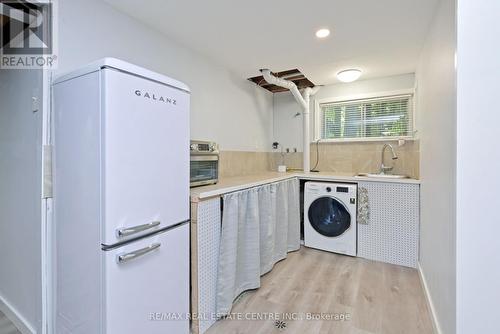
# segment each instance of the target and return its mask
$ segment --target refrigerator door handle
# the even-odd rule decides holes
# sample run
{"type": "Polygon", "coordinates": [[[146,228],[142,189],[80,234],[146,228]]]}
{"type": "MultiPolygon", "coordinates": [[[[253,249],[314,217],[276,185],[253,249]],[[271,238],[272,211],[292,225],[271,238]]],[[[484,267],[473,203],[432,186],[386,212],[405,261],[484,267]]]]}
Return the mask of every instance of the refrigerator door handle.
{"type": "Polygon", "coordinates": [[[126,253],[124,253],[117,255],[117,262],[120,263],[124,263],[142,256],[153,251],[161,246],[161,243],[154,243],[149,246],[141,249],[126,253]]]}
{"type": "Polygon", "coordinates": [[[161,224],[161,222],[159,221],[154,221],[149,223],[135,226],[133,227],[121,228],[116,231],[118,237],[122,237],[127,236],[147,230],[157,226],[161,224]]]}

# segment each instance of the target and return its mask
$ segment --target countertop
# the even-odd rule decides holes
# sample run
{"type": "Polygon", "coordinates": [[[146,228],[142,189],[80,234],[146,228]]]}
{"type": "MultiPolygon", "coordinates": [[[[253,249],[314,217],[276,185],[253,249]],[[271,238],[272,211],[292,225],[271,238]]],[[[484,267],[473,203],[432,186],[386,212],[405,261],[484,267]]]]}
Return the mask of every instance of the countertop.
{"type": "Polygon", "coordinates": [[[228,193],[284,180],[291,178],[297,177],[301,179],[307,180],[351,182],[378,182],[393,183],[420,184],[420,180],[414,179],[385,179],[373,177],[361,177],[350,174],[346,174],[322,172],[317,173],[291,172],[282,173],[278,172],[266,172],[263,173],[240,176],[221,178],[217,184],[191,188],[191,201],[194,202],[208,198],[222,195],[228,193]]]}

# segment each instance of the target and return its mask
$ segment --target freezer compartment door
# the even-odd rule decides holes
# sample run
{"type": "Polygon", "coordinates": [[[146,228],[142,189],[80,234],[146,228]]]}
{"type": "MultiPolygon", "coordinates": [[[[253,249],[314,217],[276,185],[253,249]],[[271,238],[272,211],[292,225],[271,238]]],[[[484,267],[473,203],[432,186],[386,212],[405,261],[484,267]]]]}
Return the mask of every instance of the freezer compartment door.
{"type": "Polygon", "coordinates": [[[186,318],[189,308],[189,223],[170,230],[126,245],[109,251],[103,251],[105,258],[105,300],[106,334],[135,334],[139,333],[158,334],[172,333],[181,334],[189,334],[189,322],[186,318]],[[180,314],[183,319],[177,319],[180,314]]]}
{"type": "Polygon", "coordinates": [[[112,69],[105,69],[101,71],[102,77],[102,135],[103,147],[102,158],[103,215],[104,219],[102,244],[111,245],[187,220],[189,216],[189,94],[178,89],[112,69]]]}

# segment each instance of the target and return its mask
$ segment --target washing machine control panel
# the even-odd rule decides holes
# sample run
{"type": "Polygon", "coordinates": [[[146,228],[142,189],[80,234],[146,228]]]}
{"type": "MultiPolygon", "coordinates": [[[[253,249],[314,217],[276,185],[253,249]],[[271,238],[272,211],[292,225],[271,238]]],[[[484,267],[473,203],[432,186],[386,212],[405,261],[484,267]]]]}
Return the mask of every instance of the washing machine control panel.
{"type": "Polygon", "coordinates": [[[347,187],[337,186],[336,188],[336,192],[345,193],[349,193],[349,188],[347,187]]]}
{"type": "Polygon", "coordinates": [[[328,193],[351,194],[356,194],[356,185],[347,184],[345,185],[340,185],[323,183],[319,183],[307,182],[306,185],[306,191],[314,193],[328,193]]]}

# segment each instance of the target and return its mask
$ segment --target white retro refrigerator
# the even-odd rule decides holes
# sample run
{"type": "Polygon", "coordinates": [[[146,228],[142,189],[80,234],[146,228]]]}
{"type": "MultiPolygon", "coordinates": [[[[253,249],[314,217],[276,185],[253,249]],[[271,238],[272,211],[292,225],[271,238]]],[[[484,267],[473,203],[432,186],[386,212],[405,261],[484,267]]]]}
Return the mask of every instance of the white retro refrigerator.
{"type": "Polygon", "coordinates": [[[56,275],[54,288],[55,312],[55,327],[58,334],[143,334],[189,334],[189,322],[186,318],[189,308],[189,88],[180,82],[116,59],[106,58],[56,80],[53,86],[54,114],[54,186],[55,232],[54,266],[56,275]]]}

